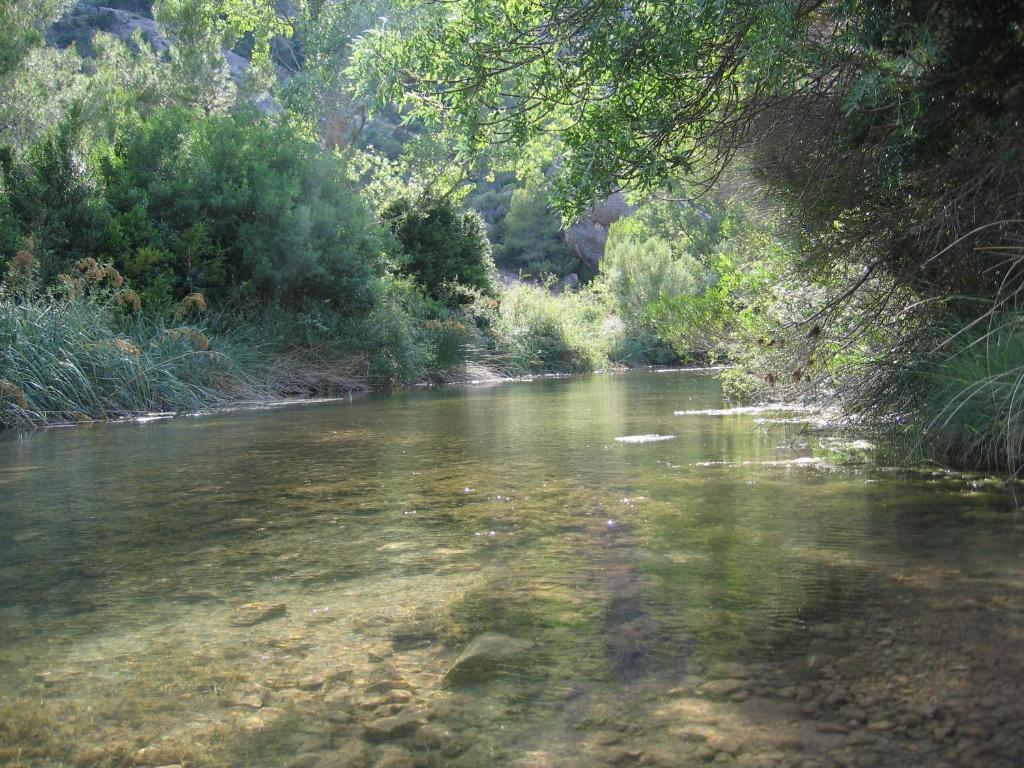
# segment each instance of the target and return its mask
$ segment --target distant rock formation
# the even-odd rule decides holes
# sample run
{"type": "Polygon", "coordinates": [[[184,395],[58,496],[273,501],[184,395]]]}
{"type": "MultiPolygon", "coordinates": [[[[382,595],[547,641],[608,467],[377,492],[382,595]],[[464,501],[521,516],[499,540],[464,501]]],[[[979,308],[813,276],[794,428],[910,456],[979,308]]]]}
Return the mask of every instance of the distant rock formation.
{"type": "Polygon", "coordinates": [[[575,222],[566,228],[564,237],[566,242],[573,251],[587,266],[596,271],[604,252],[610,225],[621,218],[627,217],[635,213],[636,207],[629,204],[622,192],[615,192],[606,200],[599,203],[575,222]]]}
{"type": "MultiPolygon", "coordinates": [[[[124,41],[130,41],[136,31],[139,30],[144,40],[156,50],[161,52],[169,49],[169,42],[161,33],[155,20],[149,17],[121,9],[83,4],[77,4],[58,24],[70,19],[79,25],[106,32],[124,41]]],[[[51,36],[51,43],[55,42],[51,36]]]]}

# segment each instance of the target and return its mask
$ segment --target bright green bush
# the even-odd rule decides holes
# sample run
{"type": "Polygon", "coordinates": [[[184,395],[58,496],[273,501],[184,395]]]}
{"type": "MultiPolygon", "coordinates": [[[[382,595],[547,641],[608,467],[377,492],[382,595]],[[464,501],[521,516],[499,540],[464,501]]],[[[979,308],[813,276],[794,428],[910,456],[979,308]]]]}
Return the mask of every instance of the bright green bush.
{"type": "Polygon", "coordinates": [[[660,336],[650,316],[651,307],[661,300],[698,297],[703,290],[704,282],[701,266],[687,254],[674,254],[669,242],[658,236],[639,220],[623,219],[611,225],[604,255],[600,264],[600,273],[596,285],[625,326],[618,358],[631,364],[660,364],[672,362],[678,359],[670,344],[660,336]]]}
{"type": "Polygon", "coordinates": [[[629,218],[611,224],[604,254],[600,264],[602,286],[611,299],[618,313],[630,329],[641,329],[648,326],[647,307],[665,297],[698,295],[704,287],[700,267],[695,260],[686,255],[674,256],[670,244],[657,236],[649,234],[629,218]]]}
{"type": "MultiPolygon", "coordinates": [[[[791,246],[770,226],[746,223],[732,229],[707,258],[707,286],[700,292],[666,294],[647,306],[645,315],[659,335],[670,343],[683,360],[727,360],[758,368],[775,349],[774,341],[778,339],[786,322],[794,320],[795,315],[788,299],[792,296],[800,306],[799,298],[806,289],[792,280],[784,281],[786,266],[794,257],[791,246]]],[[[767,375],[776,366],[761,372],[767,375]]],[[[739,373],[731,376],[739,382],[739,373]]]]}
{"type": "Polygon", "coordinates": [[[555,296],[544,286],[520,284],[504,290],[496,308],[490,312],[490,329],[496,349],[511,368],[523,372],[538,372],[547,371],[573,373],[592,371],[606,366],[615,341],[614,328],[599,297],[591,291],[571,292],[555,296]]]}

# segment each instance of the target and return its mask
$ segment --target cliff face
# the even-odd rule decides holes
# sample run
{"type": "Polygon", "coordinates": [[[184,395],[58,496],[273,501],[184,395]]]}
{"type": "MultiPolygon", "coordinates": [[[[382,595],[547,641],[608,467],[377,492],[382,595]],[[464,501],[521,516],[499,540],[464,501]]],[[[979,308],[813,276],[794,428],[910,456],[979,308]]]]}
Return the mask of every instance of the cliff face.
{"type": "Polygon", "coordinates": [[[59,47],[88,41],[95,32],[105,32],[127,42],[131,41],[136,31],[140,32],[143,39],[158,51],[166,51],[169,47],[169,43],[159,29],[155,20],[150,16],[127,10],[102,6],[95,6],[80,3],[74,6],[48,30],[47,37],[50,44],[59,47]]]}

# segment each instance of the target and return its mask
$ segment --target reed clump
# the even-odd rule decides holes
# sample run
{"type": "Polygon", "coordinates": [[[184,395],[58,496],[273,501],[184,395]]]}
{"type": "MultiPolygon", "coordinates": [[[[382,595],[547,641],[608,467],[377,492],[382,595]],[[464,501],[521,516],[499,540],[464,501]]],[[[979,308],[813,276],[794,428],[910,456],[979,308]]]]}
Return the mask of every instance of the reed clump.
{"type": "MultiPolygon", "coordinates": [[[[117,302],[106,300],[106,294],[50,293],[38,299],[14,296],[6,287],[0,294],[0,426],[10,427],[117,418],[140,412],[201,409],[254,393],[254,375],[233,361],[230,347],[211,351],[209,337],[192,327],[167,329],[154,319],[117,313],[117,302]]],[[[112,278],[103,266],[85,263],[85,278],[90,280],[100,274],[105,282],[112,278]]]]}
{"type": "Polygon", "coordinates": [[[944,465],[1017,474],[1024,468],[1024,313],[1011,311],[962,332],[951,334],[943,348],[910,368],[905,378],[906,389],[914,393],[912,417],[898,442],[908,451],[921,454],[944,465]]]}

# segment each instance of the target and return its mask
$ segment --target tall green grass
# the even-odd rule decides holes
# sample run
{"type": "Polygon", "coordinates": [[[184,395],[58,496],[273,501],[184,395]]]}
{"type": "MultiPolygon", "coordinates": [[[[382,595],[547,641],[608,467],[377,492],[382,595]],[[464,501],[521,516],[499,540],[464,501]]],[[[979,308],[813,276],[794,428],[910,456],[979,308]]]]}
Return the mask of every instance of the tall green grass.
{"type": "Polygon", "coordinates": [[[1007,312],[987,324],[980,324],[951,338],[946,345],[912,373],[913,385],[918,390],[917,409],[910,435],[916,439],[904,443],[948,465],[1017,473],[1024,469],[1024,312],[1007,312]]]}
{"type": "Polygon", "coordinates": [[[141,317],[124,316],[114,307],[90,297],[48,297],[33,299],[0,292],[0,426],[26,426],[119,417],[142,412],[203,408],[257,392],[257,381],[234,360],[234,350],[190,325],[167,326],[141,317]]]}

